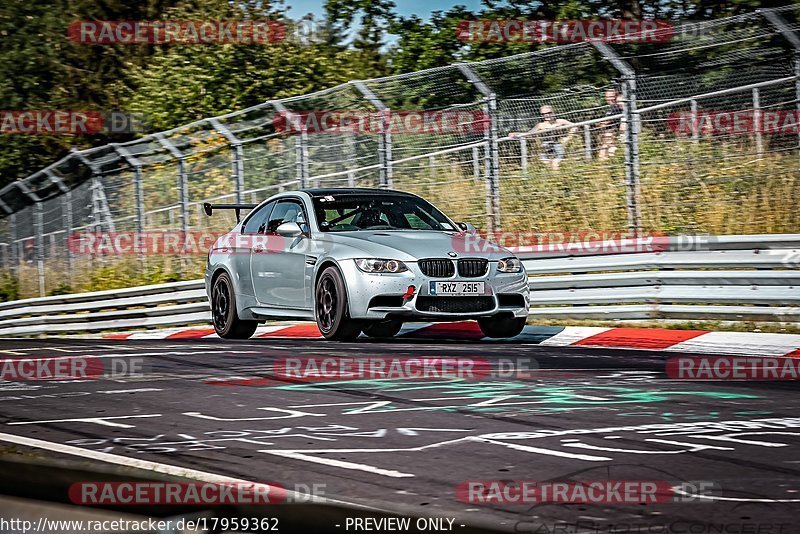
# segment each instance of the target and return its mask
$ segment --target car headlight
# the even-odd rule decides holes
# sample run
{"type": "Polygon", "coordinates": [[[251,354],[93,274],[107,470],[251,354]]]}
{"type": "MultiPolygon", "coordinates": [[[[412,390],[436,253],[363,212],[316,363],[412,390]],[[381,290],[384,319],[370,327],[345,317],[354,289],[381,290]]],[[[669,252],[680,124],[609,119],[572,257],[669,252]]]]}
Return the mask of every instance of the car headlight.
{"type": "Polygon", "coordinates": [[[517,258],[513,257],[507,257],[509,258],[504,258],[498,261],[498,271],[505,273],[517,273],[521,271],[522,267],[521,261],[517,258]]]}
{"type": "Polygon", "coordinates": [[[363,259],[356,259],[355,261],[358,268],[362,271],[370,273],[400,273],[408,270],[407,266],[402,261],[391,259],[386,259],[367,258],[363,259]]]}

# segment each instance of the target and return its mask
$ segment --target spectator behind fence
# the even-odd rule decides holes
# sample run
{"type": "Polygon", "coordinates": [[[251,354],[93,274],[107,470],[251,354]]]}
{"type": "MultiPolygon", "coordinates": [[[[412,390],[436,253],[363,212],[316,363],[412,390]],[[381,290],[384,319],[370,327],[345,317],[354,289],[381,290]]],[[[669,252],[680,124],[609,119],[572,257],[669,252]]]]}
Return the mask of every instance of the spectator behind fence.
{"type": "Polygon", "coordinates": [[[508,135],[513,138],[536,135],[541,139],[541,145],[540,160],[552,169],[557,171],[565,155],[565,147],[577,130],[573,123],[565,119],[557,118],[551,106],[543,105],[540,110],[543,120],[527,132],[512,132],[508,135]]]}
{"type": "Polygon", "coordinates": [[[23,258],[26,263],[32,263],[36,258],[36,250],[34,238],[31,237],[24,240],[23,243],[23,258]]]}
{"type": "MultiPolygon", "coordinates": [[[[600,142],[598,150],[598,159],[601,161],[606,161],[612,158],[617,150],[620,138],[624,134],[626,127],[626,123],[621,118],[616,118],[601,122],[597,125],[600,131],[600,142]]],[[[621,95],[613,88],[605,91],[605,100],[608,106],[605,116],[609,117],[623,114],[623,107],[621,103],[621,95]]]]}

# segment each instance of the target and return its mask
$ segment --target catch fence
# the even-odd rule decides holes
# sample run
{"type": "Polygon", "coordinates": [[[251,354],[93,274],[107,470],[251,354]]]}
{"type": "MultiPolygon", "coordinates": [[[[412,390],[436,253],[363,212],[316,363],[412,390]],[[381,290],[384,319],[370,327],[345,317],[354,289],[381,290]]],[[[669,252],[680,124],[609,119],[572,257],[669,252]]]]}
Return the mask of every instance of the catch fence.
{"type": "Polygon", "coordinates": [[[203,202],[258,202],[279,191],[308,187],[383,187],[419,193],[456,219],[471,222],[480,229],[537,232],[592,230],[677,235],[794,232],[800,226],[797,205],[800,194],[800,6],[788,6],[718,20],[674,26],[670,38],[656,42],[587,42],[547,47],[525,54],[349,83],[312,94],[273,101],[130,141],[79,151],[0,190],[0,263],[18,279],[20,297],[93,289],[95,285],[131,285],[160,280],[167,271],[187,280],[200,274],[206,257],[82,255],[69,246],[71,235],[82,232],[226,231],[233,225],[232,213],[206,218],[201,211],[203,202]],[[378,116],[377,127],[325,131],[309,125],[309,119],[326,114],[378,116]],[[419,131],[401,127],[395,118],[416,114],[438,117],[436,127],[419,131]],[[543,105],[568,124],[544,131],[533,130],[543,119],[543,105]],[[442,126],[449,116],[457,117],[458,128],[442,126]]]}

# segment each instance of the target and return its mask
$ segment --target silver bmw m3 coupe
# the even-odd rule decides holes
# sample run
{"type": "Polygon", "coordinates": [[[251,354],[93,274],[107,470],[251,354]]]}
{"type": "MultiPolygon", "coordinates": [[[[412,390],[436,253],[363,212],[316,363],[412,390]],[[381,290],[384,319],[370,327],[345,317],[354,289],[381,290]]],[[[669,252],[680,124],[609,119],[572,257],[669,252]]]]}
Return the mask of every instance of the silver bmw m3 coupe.
{"type": "Polygon", "coordinates": [[[511,252],[479,237],[470,224],[454,222],[427,201],[410,193],[373,189],[310,189],[280,193],[257,205],[238,204],[204,205],[209,216],[216,209],[230,209],[251,211],[231,231],[218,239],[209,254],[205,279],[212,310],[213,325],[220,338],[250,338],[260,321],[314,319],[325,339],[351,340],[363,333],[371,337],[391,337],[398,333],[404,321],[449,321],[475,319],[486,336],[496,338],[517,336],[523,328],[528,314],[528,282],[523,265],[511,252]]]}

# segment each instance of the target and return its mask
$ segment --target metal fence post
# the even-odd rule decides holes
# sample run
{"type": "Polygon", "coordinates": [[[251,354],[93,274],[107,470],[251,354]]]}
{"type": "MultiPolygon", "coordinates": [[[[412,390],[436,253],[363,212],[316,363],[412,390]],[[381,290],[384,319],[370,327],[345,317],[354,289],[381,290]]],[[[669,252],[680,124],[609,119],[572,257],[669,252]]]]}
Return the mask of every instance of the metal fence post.
{"type": "MultiPolygon", "coordinates": [[[[800,49],[795,50],[795,56],[794,60],[795,64],[795,82],[796,116],[796,121],[800,119],[800,49]]],[[[800,156],[800,127],[797,128],[798,144],[798,153],[800,156]]]]}
{"type": "Polygon", "coordinates": [[[13,183],[22,191],[22,193],[33,201],[33,210],[35,246],[35,257],[37,266],[39,295],[45,297],[45,279],[43,255],[43,214],[42,199],[28,187],[25,181],[21,181],[13,183]]]}
{"type": "Polygon", "coordinates": [[[382,112],[383,118],[381,122],[381,135],[383,150],[383,154],[381,167],[383,176],[380,180],[384,188],[389,189],[393,189],[393,175],[392,152],[393,147],[390,126],[390,119],[389,110],[382,112]]]}
{"type": "Polygon", "coordinates": [[[755,139],[756,153],[759,157],[763,155],[763,141],[761,127],[761,118],[760,93],[758,88],[752,88],[752,95],[753,117],[753,122],[755,139]]]}
{"type": "Polygon", "coordinates": [[[305,188],[308,187],[308,168],[308,137],[307,130],[305,127],[300,130],[300,135],[296,137],[296,153],[297,177],[301,188],[305,188]]]}
{"type": "Polygon", "coordinates": [[[486,200],[487,222],[487,229],[491,232],[497,231],[500,226],[499,156],[497,100],[495,94],[491,89],[467,63],[460,63],[456,65],[469,82],[473,84],[478,92],[484,96],[484,110],[489,123],[487,134],[487,178],[486,183],[487,195],[486,200]]]}
{"type": "Polygon", "coordinates": [[[497,125],[497,103],[495,94],[491,93],[487,99],[487,114],[489,118],[490,127],[489,138],[489,144],[487,148],[489,151],[490,171],[488,179],[488,183],[490,207],[490,220],[489,231],[497,231],[500,227],[500,200],[499,177],[499,146],[498,139],[499,135],[497,125]]]}
{"type": "MultiPolygon", "coordinates": [[[[762,9],[758,11],[767,19],[770,24],[774,26],[791,45],[795,51],[794,58],[795,86],[795,106],[797,114],[796,119],[800,117],[800,39],[793,29],[782,16],[779,15],[774,9],[762,9]]],[[[798,154],[800,154],[800,128],[797,129],[798,143],[798,154]]]]}
{"type": "Polygon", "coordinates": [[[527,140],[523,137],[519,138],[520,144],[520,151],[521,169],[523,174],[527,174],[528,166],[528,159],[527,140]]]}
{"type": "Polygon", "coordinates": [[[243,193],[245,188],[244,181],[245,177],[244,158],[244,152],[242,143],[237,143],[233,145],[234,151],[234,162],[236,186],[236,196],[237,202],[244,202],[243,193]]]}
{"type": "Polygon", "coordinates": [[[99,205],[99,196],[98,192],[99,186],[99,177],[93,176],[91,180],[91,198],[92,203],[91,214],[93,231],[97,233],[102,232],[102,220],[101,211],[99,205]]]}
{"type": "Polygon", "coordinates": [[[178,158],[179,178],[180,210],[181,228],[184,236],[188,234],[189,226],[188,193],[188,183],[185,157],[178,158]]]}
{"type": "Polygon", "coordinates": [[[699,131],[698,116],[697,103],[696,99],[692,99],[690,102],[691,115],[692,127],[692,139],[694,143],[699,142],[699,131]]]}
{"type": "Polygon", "coordinates": [[[17,274],[20,260],[17,246],[17,216],[15,212],[9,215],[10,232],[9,230],[10,251],[11,271],[15,276],[17,274]]]}
{"type": "Polygon", "coordinates": [[[68,189],[62,197],[62,213],[64,220],[64,225],[66,233],[66,244],[68,280],[71,286],[73,279],[73,251],[70,245],[71,231],[73,224],[72,195],[71,191],[68,189]]]}
{"type": "Polygon", "coordinates": [[[390,110],[364,82],[360,81],[353,81],[352,84],[376,109],[379,113],[381,117],[379,139],[379,185],[381,188],[392,189],[393,183],[392,144],[390,110]]]}
{"type": "Polygon", "coordinates": [[[591,162],[592,158],[592,141],[591,128],[589,124],[585,124],[583,130],[584,128],[584,158],[586,162],[591,162]]]}
{"type": "MultiPolygon", "coordinates": [[[[800,40],[795,51],[794,58],[795,93],[795,122],[800,121],[800,40]]],[[[800,155],[800,127],[796,127],[797,135],[797,143],[798,155],[800,155]]]]}
{"type": "MultiPolygon", "coordinates": [[[[355,137],[354,133],[348,133],[346,137],[345,146],[346,146],[347,160],[349,162],[356,162],[357,153],[355,137]]],[[[347,175],[348,187],[356,187],[356,175],[354,171],[348,169],[347,175]]]]}
{"type": "Polygon", "coordinates": [[[479,147],[475,145],[472,149],[472,155],[473,177],[474,181],[477,182],[480,180],[481,171],[479,147]]]}
{"type": "Polygon", "coordinates": [[[34,214],[35,218],[34,222],[36,250],[36,258],[38,278],[39,295],[43,297],[46,293],[44,266],[44,253],[43,230],[43,207],[41,202],[36,202],[34,205],[34,214]]]}
{"type": "Polygon", "coordinates": [[[146,224],[145,219],[145,209],[143,185],[141,165],[136,165],[134,168],[134,176],[135,210],[136,226],[137,232],[144,233],[146,224]]]}
{"type": "Polygon", "coordinates": [[[208,121],[215,130],[225,137],[233,149],[233,156],[232,169],[236,192],[236,202],[241,203],[245,200],[243,199],[244,183],[244,160],[243,147],[241,141],[224,125],[217,118],[211,118],[208,121]]]}
{"type": "Polygon", "coordinates": [[[626,62],[606,43],[598,41],[590,41],[591,45],[623,75],[623,114],[626,126],[625,131],[625,163],[626,185],[626,200],[628,224],[628,228],[631,233],[638,236],[641,230],[640,189],[639,135],[641,130],[640,117],[636,107],[636,74],[632,67],[626,62]]]}
{"type": "Polygon", "coordinates": [[[626,134],[626,173],[628,188],[627,194],[629,211],[628,220],[628,228],[635,235],[639,235],[642,228],[641,223],[640,200],[640,161],[639,148],[640,118],[636,108],[636,84],[635,75],[626,76],[623,94],[624,98],[624,110],[627,121],[626,134]]]}

